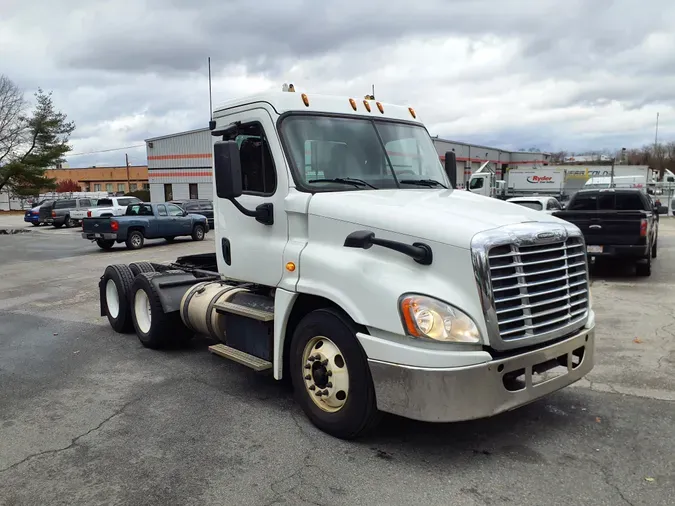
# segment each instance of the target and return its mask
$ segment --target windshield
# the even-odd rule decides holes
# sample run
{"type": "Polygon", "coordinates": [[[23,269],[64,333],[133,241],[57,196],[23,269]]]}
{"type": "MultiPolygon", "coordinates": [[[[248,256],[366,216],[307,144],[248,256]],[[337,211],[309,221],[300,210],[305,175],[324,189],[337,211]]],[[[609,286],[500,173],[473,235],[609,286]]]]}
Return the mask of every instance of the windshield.
{"type": "Polygon", "coordinates": [[[538,201],[513,201],[511,202],[534,210],[540,211],[544,208],[543,207],[542,203],[538,201]]]}
{"type": "Polygon", "coordinates": [[[280,130],[286,144],[296,177],[303,188],[314,190],[327,190],[413,188],[441,188],[449,184],[434,145],[426,130],[421,126],[385,121],[334,117],[293,115],[284,119],[280,130]]]}

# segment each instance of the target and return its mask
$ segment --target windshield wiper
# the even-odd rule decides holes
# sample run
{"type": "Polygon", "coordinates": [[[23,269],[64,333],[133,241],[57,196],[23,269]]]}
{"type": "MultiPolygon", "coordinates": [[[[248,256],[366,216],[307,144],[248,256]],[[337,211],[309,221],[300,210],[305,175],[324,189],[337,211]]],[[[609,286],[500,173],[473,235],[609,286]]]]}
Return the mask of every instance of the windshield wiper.
{"type": "Polygon", "coordinates": [[[446,186],[438,181],[430,179],[422,179],[418,180],[402,180],[398,183],[409,184],[431,187],[440,186],[444,188],[448,188],[446,186]]]}
{"type": "Polygon", "coordinates": [[[354,186],[361,187],[365,186],[374,189],[378,189],[377,187],[367,182],[360,179],[352,178],[326,178],[324,179],[317,179],[309,180],[308,183],[325,182],[334,182],[344,184],[350,184],[354,186]]]}

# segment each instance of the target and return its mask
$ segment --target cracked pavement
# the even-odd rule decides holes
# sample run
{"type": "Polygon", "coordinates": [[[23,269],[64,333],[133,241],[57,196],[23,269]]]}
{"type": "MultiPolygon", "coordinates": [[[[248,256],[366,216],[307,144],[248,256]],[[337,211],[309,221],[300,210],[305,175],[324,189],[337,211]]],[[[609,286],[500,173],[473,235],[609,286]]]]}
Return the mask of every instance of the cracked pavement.
{"type": "Polygon", "coordinates": [[[314,428],[295,405],[288,386],[207,353],[205,341],[197,339],[184,349],[159,352],[144,349],[134,335],[117,335],[98,314],[97,281],[106,265],[141,260],[168,261],[180,255],[212,251],[212,242],[160,244],[133,253],[122,250],[106,253],[69,234],[27,233],[0,237],[0,506],[40,505],[159,504],[314,505],[370,504],[487,505],[516,504],[671,505],[675,481],[675,314],[675,220],[662,220],[659,255],[651,279],[636,279],[630,270],[599,264],[594,270],[592,290],[597,318],[597,365],[588,378],[541,401],[490,419],[454,424],[427,424],[386,416],[375,434],[353,443],[331,438],[314,428]]]}

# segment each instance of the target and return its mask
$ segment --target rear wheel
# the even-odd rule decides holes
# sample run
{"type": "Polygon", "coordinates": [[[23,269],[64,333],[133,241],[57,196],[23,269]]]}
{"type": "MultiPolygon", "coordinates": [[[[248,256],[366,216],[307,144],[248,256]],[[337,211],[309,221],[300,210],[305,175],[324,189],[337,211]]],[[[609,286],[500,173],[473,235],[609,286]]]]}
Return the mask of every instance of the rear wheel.
{"type": "Polygon", "coordinates": [[[140,273],[135,279],[131,288],[131,318],[133,322],[133,326],[142,345],[151,349],[160,349],[187,340],[190,335],[188,330],[182,322],[179,311],[164,313],[159,295],[151,282],[152,278],[162,273],[150,272],[152,273],[140,273]]]}
{"type": "Polygon", "coordinates": [[[129,232],[129,233],[125,242],[128,249],[135,250],[142,249],[144,242],[144,237],[141,231],[136,230],[129,232]]]}
{"type": "Polygon", "coordinates": [[[32,226],[37,227],[41,226],[40,225],[40,223],[32,222],[32,226]]]}
{"type": "Polygon", "coordinates": [[[652,258],[656,258],[657,256],[657,251],[658,239],[656,239],[652,247],[651,252],[651,256],[652,258]]]}
{"type": "Polygon", "coordinates": [[[128,265],[133,274],[136,276],[141,273],[146,273],[155,272],[154,267],[148,262],[133,262],[128,265]]]}
{"type": "Polygon", "coordinates": [[[192,239],[195,241],[201,241],[204,239],[205,235],[205,228],[202,224],[198,224],[194,226],[192,234],[192,239]]]}
{"type": "Polygon", "coordinates": [[[53,227],[59,229],[57,228],[61,228],[63,225],[63,223],[53,223],[53,227]]]}
{"type": "Polygon", "coordinates": [[[290,371],[296,399],[309,419],[320,429],[338,438],[351,439],[361,436],[373,427],[379,419],[373,384],[366,356],[356,337],[356,327],[346,315],[334,309],[319,309],[310,313],[302,319],[294,333],[290,348],[290,371]]]}
{"type": "Polygon", "coordinates": [[[114,247],[115,241],[111,240],[97,239],[96,242],[97,244],[101,249],[109,251],[110,250],[114,247]]]}
{"type": "Polygon", "coordinates": [[[65,221],[64,223],[66,228],[71,228],[75,226],[75,223],[73,219],[68,215],[67,217],[66,215],[65,221]]]}
{"type": "Polygon", "coordinates": [[[111,326],[114,330],[121,333],[125,333],[133,330],[133,326],[131,318],[128,297],[133,281],[133,274],[128,266],[121,264],[108,266],[104,272],[103,279],[103,291],[101,303],[111,326]]]}
{"type": "Polygon", "coordinates": [[[639,276],[647,277],[651,275],[651,260],[652,258],[650,254],[643,262],[636,264],[636,274],[639,276]]]}

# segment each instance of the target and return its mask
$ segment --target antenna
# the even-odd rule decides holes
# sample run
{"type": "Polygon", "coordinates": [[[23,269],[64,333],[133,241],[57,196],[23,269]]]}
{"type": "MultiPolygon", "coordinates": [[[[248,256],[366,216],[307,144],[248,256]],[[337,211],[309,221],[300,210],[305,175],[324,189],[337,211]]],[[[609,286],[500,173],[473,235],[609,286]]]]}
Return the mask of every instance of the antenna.
{"type": "Polygon", "coordinates": [[[213,119],[212,95],[211,64],[211,60],[208,56],[208,74],[209,96],[209,130],[214,130],[216,126],[216,123],[213,119]]]}
{"type": "Polygon", "coordinates": [[[372,84],[372,95],[374,101],[375,98],[375,91],[374,84],[372,84]]]}

